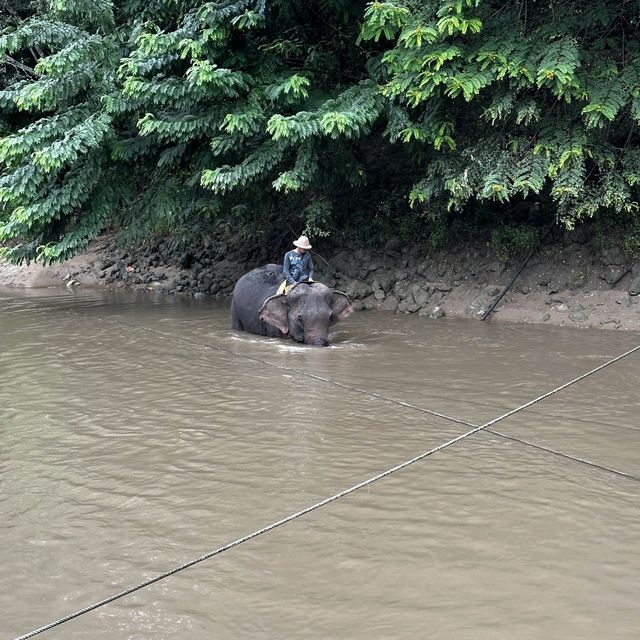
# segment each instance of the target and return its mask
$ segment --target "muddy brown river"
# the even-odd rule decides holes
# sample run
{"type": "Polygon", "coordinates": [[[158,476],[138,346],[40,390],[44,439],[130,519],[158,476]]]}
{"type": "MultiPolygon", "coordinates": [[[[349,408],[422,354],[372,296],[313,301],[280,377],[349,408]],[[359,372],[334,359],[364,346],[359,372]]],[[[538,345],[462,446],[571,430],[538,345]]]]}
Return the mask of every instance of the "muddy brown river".
{"type": "MultiPolygon", "coordinates": [[[[575,378],[640,344],[640,334],[506,325],[361,313],[336,326],[330,348],[322,349],[231,332],[227,306],[207,301],[85,291],[21,291],[0,289],[0,639],[13,639],[214,550],[459,436],[575,378]]],[[[556,394],[364,488],[172,576],[36,636],[69,640],[384,639],[636,639],[640,637],[640,350],[556,394]]]]}

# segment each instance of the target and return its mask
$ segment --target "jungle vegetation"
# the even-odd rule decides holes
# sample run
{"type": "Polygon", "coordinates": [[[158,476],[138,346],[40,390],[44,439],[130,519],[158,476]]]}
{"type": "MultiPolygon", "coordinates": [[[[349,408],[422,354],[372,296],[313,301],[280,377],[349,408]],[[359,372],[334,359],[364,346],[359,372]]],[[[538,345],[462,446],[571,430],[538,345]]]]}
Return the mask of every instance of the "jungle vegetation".
{"type": "Polygon", "coordinates": [[[462,225],[481,216],[491,225],[503,224],[517,207],[528,203],[570,227],[585,220],[612,219],[622,225],[638,220],[640,93],[639,2],[635,0],[391,0],[386,2],[349,0],[0,0],[0,241],[2,256],[14,262],[36,259],[46,263],[71,257],[107,226],[136,241],[157,233],[194,232],[214,222],[256,231],[267,226],[305,230],[314,237],[351,233],[368,239],[389,229],[419,237],[430,232],[433,241],[453,219],[462,225]]]}

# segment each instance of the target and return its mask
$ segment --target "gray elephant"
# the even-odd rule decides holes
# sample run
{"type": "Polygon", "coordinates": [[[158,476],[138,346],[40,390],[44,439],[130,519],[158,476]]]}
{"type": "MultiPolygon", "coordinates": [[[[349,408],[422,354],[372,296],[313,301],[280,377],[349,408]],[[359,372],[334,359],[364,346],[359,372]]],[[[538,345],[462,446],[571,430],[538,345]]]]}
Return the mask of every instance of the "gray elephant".
{"type": "Polygon", "coordinates": [[[290,337],[297,342],[317,346],[327,346],[329,329],[337,322],[351,315],[353,308],[346,294],[333,290],[321,283],[298,283],[291,288],[288,294],[277,294],[279,286],[284,279],[281,265],[270,264],[251,271],[240,278],[234,288],[231,306],[232,329],[247,331],[254,334],[272,337],[290,337]]]}

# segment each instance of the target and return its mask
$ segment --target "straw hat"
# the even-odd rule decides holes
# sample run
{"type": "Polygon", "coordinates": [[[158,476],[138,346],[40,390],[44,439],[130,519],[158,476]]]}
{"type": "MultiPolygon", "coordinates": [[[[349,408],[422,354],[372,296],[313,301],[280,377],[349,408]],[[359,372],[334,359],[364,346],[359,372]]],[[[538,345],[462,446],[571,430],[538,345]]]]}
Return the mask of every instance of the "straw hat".
{"type": "Polygon", "coordinates": [[[293,244],[297,247],[301,248],[302,249],[309,250],[312,248],[307,237],[303,235],[298,238],[299,239],[293,242],[293,244]]]}

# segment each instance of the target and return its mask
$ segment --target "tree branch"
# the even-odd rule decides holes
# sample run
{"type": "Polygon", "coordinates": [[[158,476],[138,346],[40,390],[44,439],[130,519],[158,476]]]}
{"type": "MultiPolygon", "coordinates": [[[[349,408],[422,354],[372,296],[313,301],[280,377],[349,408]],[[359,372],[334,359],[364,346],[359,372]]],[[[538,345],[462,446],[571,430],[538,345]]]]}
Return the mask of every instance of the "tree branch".
{"type": "Polygon", "coordinates": [[[5,54],[4,61],[8,64],[12,66],[21,71],[27,75],[33,78],[38,78],[40,77],[33,69],[9,56],[5,54]]]}

